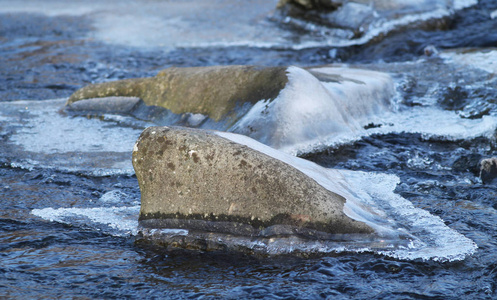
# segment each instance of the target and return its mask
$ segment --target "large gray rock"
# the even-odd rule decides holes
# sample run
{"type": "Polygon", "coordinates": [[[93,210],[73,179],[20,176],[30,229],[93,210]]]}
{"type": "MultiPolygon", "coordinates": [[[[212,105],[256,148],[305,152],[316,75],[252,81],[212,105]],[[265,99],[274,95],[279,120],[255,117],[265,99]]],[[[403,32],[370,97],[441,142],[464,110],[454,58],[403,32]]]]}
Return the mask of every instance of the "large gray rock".
{"type": "Polygon", "coordinates": [[[286,234],[298,234],[313,235],[323,233],[333,234],[348,233],[372,233],[373,229],[364,223],[349,218],[343,211],[345,198],[325,188],[299,170],[277,159],[248,147],[221,137],[219,133],[204,130],[168,127],[150,127],[142,133],[133,150],[133,163],[141,192],[140,225],[146,228],[183,228],[252,236],[268,236],[286,234]]]}
{"type": "Polygon", "coordinates": [[[274,100],[285,86],[288,80],[285,67],[238,66],[221,66],[178,68],[170,68],[162,70],[156,77],[128,79],[86,86],[77,91],[68,99],[67,104],[72,106],[75,102],[84,99],[111,97],[115,96],[126,97],[138,97],[148,105],[166,108],[176,114],[188,113],[201,114],[205,115],[216,121],[231,117],[235,112],[235,108],[247,104],[251,106],[261,99],[274,100]]]}

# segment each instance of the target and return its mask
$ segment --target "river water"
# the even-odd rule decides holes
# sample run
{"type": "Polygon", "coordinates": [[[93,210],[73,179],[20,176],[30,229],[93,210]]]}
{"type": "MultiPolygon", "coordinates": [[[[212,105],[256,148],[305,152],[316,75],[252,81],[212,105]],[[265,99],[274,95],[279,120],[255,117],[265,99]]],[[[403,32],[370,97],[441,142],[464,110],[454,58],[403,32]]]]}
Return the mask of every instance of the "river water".
{"type": "MultiPolygon", "coordinates": [[[[373,24],[360,38],[350,39],[319,25],[280,18],[273,11],[277,1],[71,1],[0,1],[0,255],[0,296],[10,298],[299,298],[450,299],[495,297],[497,276],[497,182],[483,183],[479,177],[479,160],[495,156],[497,120],[496,82],[497,34],[497,4],[492,1],[455,1],[455,11],[438,6],[428,12],[450,17],[440,29],[397,21],[373,24]],[[288,244],[275,256],[254,256],[238,253],[165,250],[138,238],[139,187],[131,165],[131,150],[142,129],[165,120],[143,120],[116,114],[75,115],[63,109],[66,98],[78,88],[90,83],[153,75],[169,66],[200,66],[236,64],[312,66],[331,64],[347,69],[359,68],[388,73],[395,91],[388,106],[366,116],[363,127],[321,135],[319,142],[299,140],[280,149],[320,164],[311,169],[326,173],[339,171],[357,193],[386,209],[385,223],[390,217],[412,236],[412,243],[385,251],[372,247],[320,244],[321,250],[306,256],[288,254],[288,244]],[[433,56],[424,55],[430,44],[439,50],[433,56]]],[[[294,138],[302,121],[289,107],[303,94],[312,94],[305,85],[284,94],[287,104],[275,107],[273,113],[286,113],[294,138]]],[[[410,8],[405,15],[422,20],[427,14],[410,8]]],[[[257,127],[267,124],[248,115],[245,121],[257,127]]],[[[313,108],[319,111],[327,104],[314,96],[313,108]]],[[[304,82],[300,69],[292,66],[296,82],[304,82]]],[[[441,1],[424,1],[427,6],[441,1]]]]}

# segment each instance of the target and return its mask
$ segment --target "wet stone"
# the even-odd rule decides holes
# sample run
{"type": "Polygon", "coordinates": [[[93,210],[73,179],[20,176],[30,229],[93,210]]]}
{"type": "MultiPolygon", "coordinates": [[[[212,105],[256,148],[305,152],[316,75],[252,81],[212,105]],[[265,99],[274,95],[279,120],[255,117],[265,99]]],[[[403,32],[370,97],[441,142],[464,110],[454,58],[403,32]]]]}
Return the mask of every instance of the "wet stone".
{"type": "Polygon", "coordinates": [[[493,182],[497,176],[497,157],[493,157],[491,158],[483,159],[480,163],[480,177],[483,183],[485,184],[489,184],[493,182]]]}

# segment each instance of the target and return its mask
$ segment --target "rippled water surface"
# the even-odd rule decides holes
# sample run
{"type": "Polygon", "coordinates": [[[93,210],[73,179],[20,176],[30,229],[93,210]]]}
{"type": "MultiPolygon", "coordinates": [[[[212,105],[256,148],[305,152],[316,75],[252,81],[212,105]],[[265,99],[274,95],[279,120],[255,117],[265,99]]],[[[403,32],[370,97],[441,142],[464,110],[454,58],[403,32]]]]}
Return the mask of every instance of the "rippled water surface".
{"type": "Polygon", "coordinates": [[[495,298],[497,291],[497,182],[484,184],[480,179],[478,163],[481,159],[495,156],[496,102],[494,60],[497,41],[495,34],[497,3],[483,0],[476,5],[456,12],[444,28],[434,29],[419,27],[394,31],[367,44],[338,47],[324,42],[322,34],[279,25],[271,18],[276,1],[248,1],[227,9],[225,1],[207,1],[192,8],[175,0],[174,12],[188,17],[156,22],[144,17],[155,8],[153,1],[127,1],[128,6],[114,2],[73,2],[69,6],[48,0],[45,7],[34,10],[32,1],[0,1],[0,276],[0,296],[10,298],[240,298],[425,299],[495,298]],[[415,208],[422,209],[439,218],[451,229],[478,245],[476,251],[460,260],[447,260],[396,258],[373,252],[344,251],[306,257],[284,255],[273,257],[249,256],[237,253],[166,250],[137,239],[136,234],[140,193],[130,160],[132,146],[144,126],[153,124],[120,116],[70,116],[62,109],[65,99],[78,88],[89,83],[152,75],[169,66],[200,66],[222,64],[294,65],[299,66],[320,65],[337,63],[390,73],[399,93],[395,114],[384,114],[380,123],[369,124],[348,141],[335,141],[301,156],[324,167],[384,174],[400,178],[394,194],[409,200],[415,208]],[[252,12],[239,20],[240,26],[219,27],[225,14],[230,25],[237,22],[233,12],[252,8],[252,12]],[[176,30],[169,40],[158,43],[165,35],[150,34],[162,28],[176,30]],[[424,56],[427,45],[435,45],[441,54],[434,57],[424,56]],[[136,31],[125,35],[128,24],[147,33],[138,38],[136,31]],[[217,18],[206,33],[201,31],[210,18],[217,18]],[[105,13],[115,5],[123,17],[105,13]],[[190,33],[187,44],[180,39],[186,27],[190,33]],[[256,34],[268,27],[267,35],[256,34]],[[302,33],[306,40],[297,39],[302,33]]]}

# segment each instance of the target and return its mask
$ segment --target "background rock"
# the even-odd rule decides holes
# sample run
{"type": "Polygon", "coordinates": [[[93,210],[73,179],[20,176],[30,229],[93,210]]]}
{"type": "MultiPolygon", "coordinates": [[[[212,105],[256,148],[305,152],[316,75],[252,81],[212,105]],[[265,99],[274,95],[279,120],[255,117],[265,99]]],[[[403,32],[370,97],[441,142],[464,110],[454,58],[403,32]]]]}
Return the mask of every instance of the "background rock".
{"type": "Polygon", "coordinates": [[[113,96],[136,97],[141,99],[148,105],[160,106],[170,110],[175,114],[179,114],[187,112],[206,115],[217,121],[230,116],[236,106],[241,106],[247,103],[253,104],[262,99],[273,100],[285,86],[287,81],[286,68],[281,67],[229,66],[211,66],[209,67],[169,68],[162,71],[156,76],[151,78],[144,78],[128,79],[86,86],[74,93],[68,100],[67,105],[82,99],[99,98],[113,96]]]}

